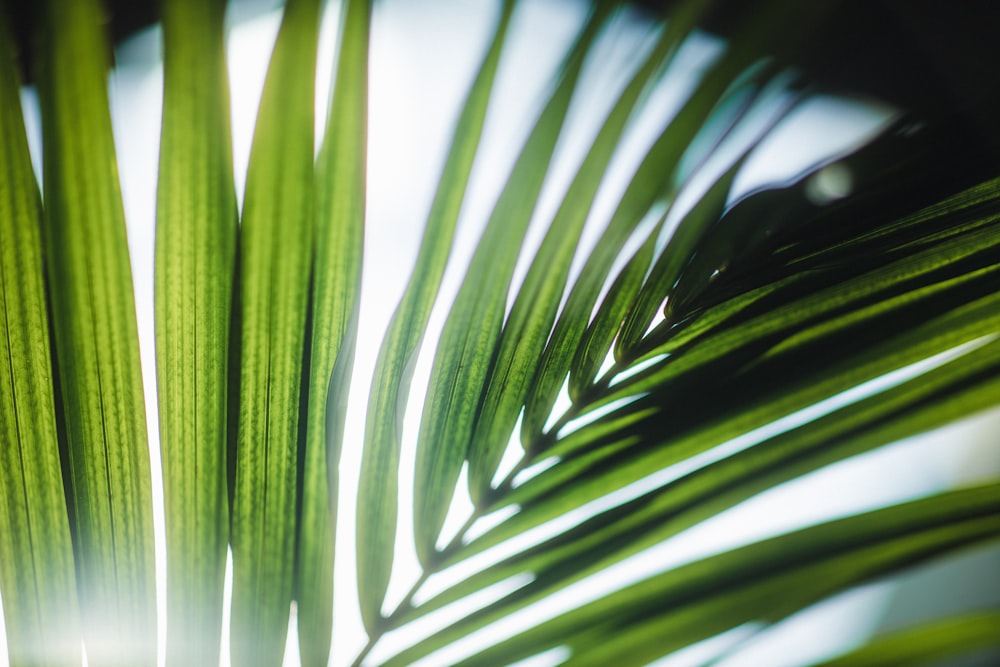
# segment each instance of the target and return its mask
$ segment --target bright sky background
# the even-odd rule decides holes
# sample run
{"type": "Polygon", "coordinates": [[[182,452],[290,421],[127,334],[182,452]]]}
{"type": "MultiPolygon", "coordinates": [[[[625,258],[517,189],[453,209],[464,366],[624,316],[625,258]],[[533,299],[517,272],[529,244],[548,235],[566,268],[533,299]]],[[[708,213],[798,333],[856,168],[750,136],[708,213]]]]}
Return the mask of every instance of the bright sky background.
{"type": "MultiPolygon", "coordinates": [[[[365,640],[358,616],[354,578],[354,501],[368,385],[383,332],[408,277],[457,109],[492,31],[497,3],[489,0],[379,1],[375,9],[372,38],[368,216],[360,334],[342,463],[335,635],[336,665],[347,664],[365,640]]],[[[764,494],[614,568],[611,576],[573,586],[546,602],[546,609],[571,607],[601,590],[760,537],[990,475],[983,435],[1000,422],[996,413],[930,437],[903,443],[834,466],[764,494]]],[[[162,82],[158,30],[148,30],[121,46],[111,83],[113,115],[133,265],[153,464],[162,656],[164,607],[164,546],[154,370],[152,270],[156,172],[162,82]]],[[[584,17],[581,2],[526,0],[515,16],[476,167],[460,223],[454,257],[468,257],[558,63],[584,17]]],[[[734,188],[738,192],[787,178],[820,159],[844,151],[878,131],[892,111],[875,103],[826,97],[802,106],[755,155],[734,188]]],[[[581,157],[624,79],[650,41],[649,25],[629,14],[600,40],[600,56],[588,62],[582,86],[534,220],[529,238],[537,243],[581,157]]],[[[841,596],[782,623],[783,631],[766,633],[724,665],[789,665],[836,650],[841,643],[863,636],[878,618],[892,585],[878,583],[841,596]]],[[[257,102],[281,12],[260,10],[259,0],[232,19],[229,47],[237,192],[241,201],[257,102]]],[[[721,45],[705,36],[685,47],[670,77],[655,91],[615,159],[612,174],[599,193],[584,242],[592,242],[649,142],[721,45]]],[[[462,261],[451,263],[417,368],[405,423],[398,565],[389,591],[390,604],[399,600],[418,574],[408,523],[412,452],[433,346],[461,277],[462,261]]],[[[322,127],[329,87],[337,6],[324,18],[318,78],[318,128],[322,127]]],[[[425,663],[445,664],[490,638],[534,623],[530,610],[508,623],[485,629],[425,663]]],[[[716,654],[750,632],[744,627],[660,662],[676,667],[716,654]]],[[[24,94],[34,154],[39,155],[37,104],[32,92],[24,94]]],[[[467,603],[421,624],[437,626],[470,610],[467,603]]],[[[298,665],[296,639],[290,632],[285,664],[298,665]]],[[[548,665],[562,657],[557,650],[532,664],[548,665]]],[[[455,514],[460,524],[467,506],[459,500],[455,514]]],[[[222,665],[228,665],[228,638],[223,641],[222,665]]],[[[519,282],[528,266],[523,261],[514,276],[519,282]]],[[[0,634],[0,658],[6,657],[6,641],[0,634]]],[[[828,188],[850,187],[836,177],[828,188]]],[[[374,660],[392,653],[377,649],[374,660]]]]}

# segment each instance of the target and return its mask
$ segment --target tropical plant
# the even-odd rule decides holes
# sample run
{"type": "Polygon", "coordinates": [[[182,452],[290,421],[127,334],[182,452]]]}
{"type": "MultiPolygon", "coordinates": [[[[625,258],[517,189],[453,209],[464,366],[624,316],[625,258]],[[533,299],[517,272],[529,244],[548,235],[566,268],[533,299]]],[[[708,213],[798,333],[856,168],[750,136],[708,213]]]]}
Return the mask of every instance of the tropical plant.
{"type": "MultiPolygon", "coordinates": [[[[359,323],[366,194],[370,2],[343,0],[333,98],[318,153],[314,156],[315,86],[320,0],[287,0],[260,104],[242,209],[236,206],[222,0],[163,0],[164,94],[156,230],[156,366],[166,526],[166,663],[176,665],[219,663],[227,548],[232,550],[231,647],[234,665],[280,665],[293,601],[303,664],[327,664],[331,653],[335,552],[354,548],[359,609],[369,641],[355,660],[361,664],[388,634],[457,602],[464,613],[382,659],[408,665],[501,619],[534,607],[543,617],[507,637],[477,644],[461,664],[503,665],[561,648],[549,657],[583,665],[644,664],[737,627],[765,628],[839,592],[999,536],[1000,479],[804,527],[620,583],[568,609],[546,606],[552,598],[783,482],[1000,405],[1000,183],[991,149],[975,152],[956,117],[918,107],[901,114],[869,143],[732,202],[733,185],[758,144],[819,89],[811,64],[823,26],[840,19],[836,3],[769,0],[725,5],[730,40],[660,126],[619,195],[594,244],[581,241],[599,191],[630,129],[697,26],[720,15],[709,0],[675,2],[664,24],[646,16],[652,37],[618,86],[536,248],[527,234],[593,47],[624,10],[621,2],[596,0],[499,192],[437,340],[411,470],[399,462],[414,365],[438,298],[517,8],[514,0],[500,2],[495,30],[461,107],[412,273],[386,332],[372,379],[363,442],[342,442],[359,323]],[[335,546],[341,447],[361,448],[355,544],[335,546]],[[421,572],[400,602],[386,605],[399,522],[410,525],[421,572]],[[472,500],[463,527],[442,537],[459,486],[472,500]],[[403,476],[412,475],[413,497],[399,498],[403,476]],[[432,591],[425,584],[441,573],[452,575],[432,591]]],[[[37,13],[34,66],[43,126],[43,197],[33,173],[19,99],[17,56],[6,12],[0,12],[0,280],[6,353],[0,356],[0,587],[12,665],[81,664],[81,638],[90,665],[157,662],[152,490],[133,290],[107,93],[108,50],[100,0],[46,1],[37,13]]],[[[913,664],[999,644],[997,610],[974,610],[879,639],[827,664],[913,664]]],[[[994,111],[995,91],[985,80],[974,109],[994,111]]]]}

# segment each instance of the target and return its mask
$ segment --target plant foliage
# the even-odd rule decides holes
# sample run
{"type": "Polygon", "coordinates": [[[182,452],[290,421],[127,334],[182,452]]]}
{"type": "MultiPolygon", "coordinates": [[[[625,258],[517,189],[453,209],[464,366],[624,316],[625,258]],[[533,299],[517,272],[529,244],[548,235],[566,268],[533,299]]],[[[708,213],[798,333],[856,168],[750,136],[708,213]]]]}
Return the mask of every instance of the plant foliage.
{"type": "MultiPolygon", "coordinates": [[[[1000,405],[1000,186],[995,163],[955,149],[960,133],[948,118],[905,109],[869,143],[733,201],[733,185],[756,147],[822,86],[790,62],[803,62],[838,3],[765,0],[724,6],[739,28],[658,129],[607,218],[597,220],[596,198],[629,132],[697,27],[720,10],[711,0],[675,2],[651,40],[618,90],[536,245],[528,234],[595,46],[628,9],[613,0],[594,0],[509,170],[452,302],[438,303],[459,219],[521,3],[497,2],[495,28],[459,111],[412,273],[383,338],[370,388],[363,442],[342,442],[359,326],[367,183],[369,49],[373,6],[366,0],[342,0],[331,107],[315,154],[315,78],[321,10],[320,0],[288,0],[264,85],[241,210],[235,194],[222,0],[163,0],[164,88],[155,257],[156,365],[167,546],[167,665],[219,664],[227,547],[233,552],[231,651],[235,665],[280,665],[293,602],[303,664],[369,659],[385,635],[460,601],[467,613],[413,639],[384,663],[407,665],[531,606],[544,612],[534,625],[476,647],[461,664],[509,664],[559,647],[577,665],[640,665],[740,626],[766,627],[837,593],[1000,535],[1000,479],[806,527],[660,571],[560,612],[548,600],[759,494],[828,466],[1000,405]],[[332,635],[335,553],[355,548],[359,612],[369,639],[360,654],[347,655],[332,635]],[[415,447],[412,498],[400,498],[402,431],[417,357],[424,342],[435,350],[415,447]],[[335,545],[342,447],[361,448],[355,544],[335,545]],[[400,603],[386,606],[400,522],[411,524],[421,573],[400,603]],[[465,484],[473,507],[456,535],[441,536],[459,484],[465,484]],[[817,199],[816,181],[845,171],[855,178],[851,193],[817,199]],[[424,341],[436,302],[448,310],[439,338],[424,341]],[[468,601],[501,582],[517,582],[483,604],[468,601]],[[600,231],[595,245],[583,242],[587,223],[600,231]],[[424,585],[441,572],[453,575],[433,590],[424,585]]],[[[157,662],[152,493],[132,281],[106,87],[108,43],[100,0],[46,1],[37,12],[35,70],[43,124],[44,197],[33,174],[19,96],[18,57],[6,12],[0,11],[0,293],[6,354],[0,354],[0,585],[12,665],[79,665],[81,636],[91,666],[157,662]]],[[[920,664],[999,643],[997,610],[975,610],[875,639],[826,665],[920,664]]]]}

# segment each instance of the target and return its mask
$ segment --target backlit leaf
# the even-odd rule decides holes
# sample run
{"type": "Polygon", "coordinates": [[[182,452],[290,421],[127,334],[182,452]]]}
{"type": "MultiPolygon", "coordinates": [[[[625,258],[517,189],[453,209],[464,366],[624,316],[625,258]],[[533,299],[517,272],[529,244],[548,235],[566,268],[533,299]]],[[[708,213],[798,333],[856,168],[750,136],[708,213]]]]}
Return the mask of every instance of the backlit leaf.
{"type": "Polygon", "coordinates": [[[107,93],[108,47],[102,23],[103,11],[96,0],[67,3],[53,0],[44,4],[39,79],[44,145],[44,233],[57,366],[66,425],[71,482],[77,574],[88,659],[91,665],[113,664],[124,659],[135,665],[154,664],[156,644],[154,564],[150,466],[132,280],[107,93]]]}
{"type": "Polygon", "coordinates": [[[240,238],[240,388],[235,490],[232,512],[233,591],[231,648],[235,663],[243,665],[275,665],[282,660],[293,592],[298,474],[298,418],[314,229],[313,152],[314,93],[319,11],[319,0],[290,0],[286,7],[265,82],[249,164],[240,238]]]}
{"type": "Polygon", "coordinates": [[[21,109],[15,61],[4,9],[0,7],[0,309],[3,313],[0,347],[0,449],[0,591],[3,597],[5,627],[11,664],[79,665],[81,661],[79,620],[72,544],[59,455],[54,388],[49,346],[49,321],[46,302],[41,234],[41,202],[30,160],[21,109]]]}
{"type": "Polygon", "coordinates": [[[163,4],[165,52],[164,109],[157,202],[156,274],[157,382],[167,538],[167,629],[167,663],[173,665],[217,664],[221,642],[224,575],[229,532],[229,512],[227,490],[227,407],[230,316],[235,267],[237,214],[233,181],[228,96],[223,37],[224,1],[172,0],[163,4]]]}

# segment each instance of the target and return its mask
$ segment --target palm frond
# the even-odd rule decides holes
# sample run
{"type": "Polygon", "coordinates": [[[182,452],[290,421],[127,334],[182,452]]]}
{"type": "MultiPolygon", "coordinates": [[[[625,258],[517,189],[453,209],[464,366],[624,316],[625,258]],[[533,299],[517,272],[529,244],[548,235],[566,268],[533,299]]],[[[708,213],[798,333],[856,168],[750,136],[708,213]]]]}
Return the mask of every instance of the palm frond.
{"type": "Polygon", "coordinates": [[[256,125],[240,228],[240,339],[239,422],[231,532],[233,558],[232,653],[237,664],[276,664],[282,659],[293,592],[298,484],[298,449],[300,401],[314,240],[314,86],[318,35],[319,1],[293,0],[287,6],[270,63],[256,125]]]}
{"type": "Polygon", "coordinates": [[[98,3],[88,0],[76,3],[48,2],[43,13],[39,84],[44,140],[44,234],[56,362],[65,421],[76,561],[83,628],[93,664],[108,664],[123,655],[135,665],[155,662],[155,600],[151,478],[131,272],[106,87],[107,47],[98,3]]]}
{"type": "Polygon", "coordinates": [[[55,387],[49,347],[50,321],[46,300],[43,262],[41,201],[32,170],[19,99],[17,77],[5,15],[0,11],[0,105],[0,298],[4,312],[2,337],[5,354],[0,354],[0,513],[0,583],[12,663],[43,662],[54,665],[80,665],[80,634],[73,551],[60,462],[55,387]]]}
{"type": "MultiPolygon", "coordinates": [[[[995,160],[959,152],[954,113],[905,108],[860,145],[820,158],[786,181],[740,189],[752,163],[798,113],[824,93],[819,35],[851,13],[835,2],[674,3],[665,21],[615,0],[589,2],[496,189],[474,249],[466,258],[454,243],[484,161],[492,110],[512,91],[499,85],[531,2],[500,1],[457,115],[429,214],[393,224],[425,223],[422,244],[381,343],[367,396],[354,363],[367,330],[364,303],[373,236],[369,158],[370,93],[382,8],[366,0],[342,0],[331,103],[318,153],[314,134],[321,9],[319,0],[287,0],[268,69],[254,133],[242,215],[237,221],[222,1],[168,0],[163,3],[164,97],[156,223],[156,367],[166,520],[167,664],[218,664],[225,605],[230,604],[233,664],[281,665],[290,618],[296,621],[301,662],[508,664],[544,654],[552,663],[641,665],[739,627],[767,628],[832,596],[970,547],[993,543],[1000,532],[1000,489],[995,478],[828,519],[679,562],[667,553],[685,533],[789,482],[1000,406],[1000,189],[995,160]],[[622,70],[588,138],[571,133],[607,44],[630,22],[642,22],[647,40],[622,70]],[[728,15],[727,34],[668,113],[654,105],[704,25],[717,25],[728,15]],[[368,641],[357,654],[332,617],[346,584],[357,584],[359,621],[368,641]],[[399,597],[389,587],[405,561],[395,550],[401,527],[412,536],[417,568],[399,597]],[[341,457],[361,449],[356,507],[342,508],[341,457]],[[227,545],[233,549],[232,599],[223,597],[227,545]],[[431,360],[426,389],[412,378],[421,353],[431,360]],[[354,544],[336,543],[338,525],[356,521],[354,544]],[[402,426],[407,409],[421,414],[414,443],[402,426]],[[462,279],[452,302],[443,297],[446,270],[462,279]],[[581,149],[568,169],[560,161],[569,142],[581,149]],[[401,450],[413,444],[415,465],[401,465],[401,450]],[[456,533],[445,527],[471,499],[456,533]],[[638,157],[621,175],[625,147],[638,157]],[[365,421],[356,443],[346,424],[365,421]],[[367,414],[347,410],[359,396],[367,414]]],[[[80,664],[80,626],[89,665],[156,662],[152,500],[132,282],[105,79],[109,65],[100,0],[48,1],[39,12],[38,74],[43,126],[44,199],[33,177],[6,19],[0,15],[0,294],[7,353],[0,364],[0,577],[12,664],[80,664]]],[[[825,665],[915,663],[996,645],[996,610],[969,609],[858,645],[825,665]]],[[[1000,98],[984,80],[975,115],[1000,98]]]]}
{"type": "Polygon", "coordinates": [[[505,2],[492,41],[466,99],[440,180],[411,279],[390,323],[381,346],[371,386],[359,484],[357,530],[358,570],[357,574],[361,614],[367,627],[375,627],[379,621],[393,563],[397,517],[399,453],[402,424],[415,357],[445,270],[456,224],[485,120],[490,95],[513,9],[513,2],[505,2]]]}
{"type": "Polygon", "coordinates": [[[167,663],[187,665],[199,660],[217,662],[220,646],[226,555],[229,539],[229,506],[227,476],[227,413],[230,318],[236,259],[237,211],[234,187],[223,37],[224,2],[166,2],[164,6],[164,104],[157,203],[155,282],[157,341],[157,388],[167,541],[167,625],[170,629],[167,663]]]}
{"type": "Polygon", "coordinates": [[[337,505],[337,475],[358,322],[365,206],[368,71],[367,67],[370,17],[368,3],[362,0],[344,4],[342,39],[331,114],[316,165],[317,208],[316,217],[316,256],[311,289],[311,335],[307,374],[308,380],[306,438],[300,457],[299,508],[296,549],[295,598],[297,605],[300,652],[306,664],[327,664],[332,630],[334,551],[337,505]]]}

